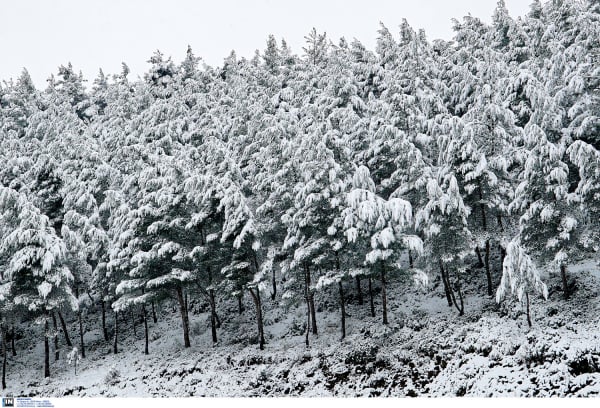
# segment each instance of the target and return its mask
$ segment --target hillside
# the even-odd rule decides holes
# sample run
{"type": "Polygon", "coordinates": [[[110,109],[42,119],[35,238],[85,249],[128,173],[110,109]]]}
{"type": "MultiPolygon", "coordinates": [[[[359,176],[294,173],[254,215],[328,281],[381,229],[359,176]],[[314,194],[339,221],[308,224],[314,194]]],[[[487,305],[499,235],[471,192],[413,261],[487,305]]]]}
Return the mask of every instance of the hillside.
{"type": "MultiPolygon", "coordinates": [[[[136,337],[130,324],[125,331],[120,354],[111,354],[111,345],[103,342],[98,322],[87,321],[88,357],[81,362],[76,376],[64,357],[52,365],[53,377],[44,380],[42,366],[43,350],[41,341],[17,340],[18,357],[9,360],[9,392],[19,396],[59,397],[64,396],[152,396],[175,397],[200,396],[587,396],[600,397],[600,272],[589,261],[572,267],[578,288],[570,301],[561,300],[560,292],[552,294],[552,288],[561,286],[556,277],[548,278],[551,294],[549,301],[537,299],[532,302],[534,326],[529,330],[522,309],[518,304],[500,305],[477,294],[484,282],[471,281],[465,291],[466,311],[463,317],[448,307],[437,284],[427,290],[407,289],[405,285],[393,284],[390,290],[390,326],[382,327],[379,316],[371,318],[367,305],[359,306],[349,299],[346,340],[339,342],[339,311],[320,305],[318,315],[319,337],[311,336],[311,345],[306,349],[301,328],[305,313],[304,305],[289,310],[273,305],[265,316],[267,343],[263,352],[257,349],[251,306],[240,316],[223,321],[223,338],[216,347],[211,347],[209,314],[192,312],[192,348],[183,349],[180,322],[175,308],[165,307],[158,324],[150,327],[150,356],[143,355],[143,328],[138,325],[136,337]]],[[[28,333],[38,340],[42,333],[28,333]]]]}

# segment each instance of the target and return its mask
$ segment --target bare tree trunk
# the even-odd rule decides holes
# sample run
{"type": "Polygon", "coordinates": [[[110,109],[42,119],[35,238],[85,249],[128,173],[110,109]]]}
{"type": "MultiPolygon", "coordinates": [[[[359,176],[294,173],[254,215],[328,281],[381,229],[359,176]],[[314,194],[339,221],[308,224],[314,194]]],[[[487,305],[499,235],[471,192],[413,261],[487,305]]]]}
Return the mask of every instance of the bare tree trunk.
{"type": "Polygon", "coordinates": [[[149,334],[148,329],[147,314],[145,304],[143,304],[142,307],[143,319],[144,323],[145,335],[145,345],[144,354],[148,355],[149,353],[149,334]]]}
{"type": "Polygon", "coordinates": [[[54,331],[54,341],[55,357],[55,361],[59,361],[59,350],[58,333],[57,320],[55,315],[53,311],[52,316],[54,331]]]}
{"type": "Polygon", "coordinates": [[[134,337],[137,338],[137,325],[133,308],[131,308],[130,311],[130,315],[132,323],[134,333],[134,337]]]}
{"type": "Polygon", "coordinates": [[[372,286],[372,280],[371,276],[369,276],[368,281],[368,289],[370,300],[370,304],[371,316],[373,317],[377,316],[375,314],[374,300],[372,286]]]}
{"type": "Polygon", "coordinates": [[[66,324],[62,315],[60,311],[58,313],[60,323],[61,323],[62,328],[65,339],[65,341],[68,347],[72,347],[73,346],[68,333],[67,329],[66,324]]]}
{"type": "MultiPolygon", "coordinates": [[[[342,279],[338,282],[339,288],[340,299],[341,313],[341,325],[342,335],[341,339],[343,340],[346,336],[345,303],[342,279]]],[[[338,252],[335,252],[336,258],[336,268],[339,273],[341,273],[341,269],[338,252]]]]}
{"type": "Polygon", "coordinates": [[[448,305],[450,308],[454,305],[453,304],[450,286],[448,281],[447,278],[441,259],[439,261],[440,272],[446,297],[447,299],[448,305]]]}
{"type": "Polygon", "coordinates": [[[482,257],[479,247],[476,246],[475,249],[475,251],[477,255],[478,259],[478,263],[479,264],[476,266],[480,268],[484,266],[483,258],[482,257]]]}
{"type": "Polygon", "coordinates": [[[216,305],[214,291],[215,290],[211,289],[209,291],[209,300],[211,311],[211,331],[213,344],[216,344],[218,340],[217,335],[217,322],[216,305]]]}
{"type": "Polygon", "coordinates": [[[275,300],[276,298],[277,291],[276,276],[275,269],[273,269],[272,272],[272,287],[271,300],[275,300]]]}
{"type": "Polygon", "coordinates": [[[109,341],[109,337],[108,332],[106,325],[106,313],[105,302],[102,298],[101,303],[101,312],[102,328],[105,341],[107,342],[109,341]]]}
{"type": "Polygon", "coordinates": [[[307,263],[306,266],[305,273],[305,277],[306,285],[308,293],[309,305],[311,317],[311,321],[312,331],[314,335],[317,335],[318,333],[316,321],[316,312],[314,302],[314,294],[310,288],[311,284],[311,277],[310,268],[307,263]]]}
{"type": "Polygon", "coordinates": [[[526,305],[527,319],[528,325],[531,329],[532,325],[530,314],[530,305],[529,296],[527,292],[525,293],[526,297],[526,305]]]}
{"type": "Polygon", "coordinates": [[[409,265],[410,268],[412,269],[414,267],[414,263],[411,250],[409,249],[408,248],[409,265]]]}
{"type": "MultiPolygon", "coordinates": [[[[83,336],[84,336],[83,330],[82,317],[80,307],[77,312],[79,327],[80,345],[82,358],[85,358],[85,348],[83,336]]],[[[75,295],[79,300],[79,291],[77,283],[75,286],[75,295]]]]}
{"type": "MultiPolygon", "coordinates": [[[[450,286],[450,291],[453,303],[459,313],[459,317],[464,315],[464,303],[461,288],[460,276],[459,275],[457,271],[456,276],[457,292],[459,296],[459,302],[456,301],[456,298],[453,291],[451,287],[450,286]]],[[[448,276],[447,279],[449,280],[448,276]]]]}
{"type": "Polygon", "coordinates": [[[114,313],[114,336],[113,349],[113,353],[116,354],[118,353],[118,313],[116,310],[114,313]]]}
{"type": "Polygon", "coordinates": [[[386,325],[388,324],[387,305],[386,281],[385,270],[385,266],[383,260],[380,261],[381,271],[382,295],[382,299],[383,319],[383,324],[386,325]]]}
{"type": "Polygon", "coordinates": [[[568,282],[566,272],[566,265],[561,263],[560,267],[561,277],[562,282],[563,294],[565,300],[569,299],[570,293],[569,294],[568,282]]]}
{"type": "Polygon", "coordinates": [[[6,389],[6,367],[8,350],[7,349],[7,343],[6,339],[7,331],[6,329],[3,325],[1,328],[2,334],[2,342],[3,358],[2,379],[2,390],[6,389]]]}
{"type": "Polygon", "coordinates": [[[492,297],[493,295],[493,286],[489,260],[490,256],[490,241],[488,238],[485,243],[485,265],[487,281],[487,288],[488,296],[492,297]]]}
{"type": "Polygon", "coordinates": [[[180,312],[182,320],[184,339],[184,347],[188,348],[191,346],[190,342],[189,333],[189,322],[187,314],[185,307],[185,302],[183,296],[183,292],[181,287],[177,287],[176,292],[177,297],[180,308],[180,312]]]}
{"type": "Polygon", "coordinates": [[[217,343],[218,339],[217,338],[217,328],[216,305],[215,298],[214,289],[212,289],[212,274],[210,267],[207,267],[207,271],[209,279],[209,287],[211,287],[209,290],[209,302],[211,310],[211,330],[213,345],[217,343]]]}
{"type": "Polygon", "coordinates": [[[14,326],[12,326],[11,331],[11,348],[12,356],[15,357],[17,356],[16,350],[15,341],[16,336],[14,326]]]}
{"type": "Polygon", "coordinates": [[[304,289],[305,299],[307,307],[307,323],[305,335],[305,343],[306,347],[309,347],[309,335],[311,323],[310,317],[311,315],[311,311],[309,295],[309,290],[307,282],[308,282],[307,275],[307,266],[308,265],[304,264],[305,282],[304,289]]]}
{"type": "Polygon", "coordinates": [[[151,305],[152,311],[152,315],[154,324],[158,323],[157,322],[157,316],[155,307],[155,303],[153,300],[151,305]]]}
{"type": "Polygon", "coordinates": [[[340,299],[341,313],[341,325],[342,335],[341,339],[343,340],[346,336],[346,329],[345,308],[345,301],[343,287],[341,280],[338,282],[339,288],[340,299]]]}
{"type": "Polygon", "coordinates": [[[256,315],[258,328],[259,346],[260,350],[264,350],[264,346],[265,342],[264,337],[263,320],[262,313],[262,309],[260,297],[260,293],[258,287],[256,287],[256,294],[251,287],[248,289],[254,301],[256,309],[256,315]]]}
{"type": "Polygon", "coordinates": [[[238,303],[238,311],[240,315],[242,314],[244,310],[243,303],[243,293],[241,290],[240,293],[237,297],[238,303]]]}
{"type": "Polygon", "coordinates": [[[355,278],[356,289],[357,293],[358,301],[359,305],[363,305],[364,301],[363,300],[363,296],[361,287],[360,276],[357,275],[355,278]]]}
{"type": "Polygon", "coordinates": [[[50,377],[50,350],[48,338],[49,325],[48,324],[48,316],[46,316],[44,328],[44,376],[45,378],[50,377]]]}

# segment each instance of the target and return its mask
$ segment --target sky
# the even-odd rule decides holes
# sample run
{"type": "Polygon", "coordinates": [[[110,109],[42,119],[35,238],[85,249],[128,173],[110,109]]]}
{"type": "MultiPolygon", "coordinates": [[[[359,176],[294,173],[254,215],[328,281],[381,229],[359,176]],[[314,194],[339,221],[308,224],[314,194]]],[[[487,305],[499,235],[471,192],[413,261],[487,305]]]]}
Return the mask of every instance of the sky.
{"type": "MultiPolygon", "coordinates": [[[[18,77],[25,66],[38,87],[45,88],[47,78],[58,71],[58,66],[71,62],[76,70],[81,70],[90,85],[101,67],[106,74],[120,73],[122,61],[131,69],[130,80],[142,75],[148,68],[148,60],[157,48],[176,62],[183,60],[188,44],[209,66],[220,65],[231,50],[235,50],[238,56],[252,57],[256,49],[263,50],[269,34],[274,34],[277,39],[284,38],[294,53],[301,54],[305,35],[314,27],[336,42],[342,35],[349,41],[356,38],[369,48],[374,49],[380,21],[397,37],[403,17],[414,29],[424,28],[430,40],[452,38],[451,19],[470,14],[489,22],[498,0],[245,0],[167,0],[0,0],[0,81],[18,77]]],[[[512,17],[524,15],[529,9],[530,0],[504,0],[512,17]]]]}

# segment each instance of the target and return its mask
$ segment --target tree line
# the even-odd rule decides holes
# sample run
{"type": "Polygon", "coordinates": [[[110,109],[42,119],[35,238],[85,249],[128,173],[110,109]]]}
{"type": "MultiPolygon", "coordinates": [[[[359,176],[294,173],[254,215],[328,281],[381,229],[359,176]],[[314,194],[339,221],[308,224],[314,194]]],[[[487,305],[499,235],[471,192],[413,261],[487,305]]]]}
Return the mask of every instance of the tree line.
{"type": "Polygon", "coordinates": [[[65,320],[78,323],[79,350],[85,358],[84,333],[88,311],[96,313],[106,342],[119,352],[119,324],[132,310],[143,317],[146,355],[149,351],[149,323],[163,302],[175,302],[179,310],[184,347],[191,347],[189,301],[200,300],[209,306],[212,341],[217,344],[220,322],[219,299],[236,299],[242,314],[244,296],[254,304],[259,348],[264,348],[263,309],[281,302],[306,304],[305,342],[318,333],[315,293],[326,292],[339,304],[341,338],[346,336],[345,308],[350,294],[388,325],[387,286],[390,280],[426,285],[438,280],[449,307],[463,315],[465,278],[484,276],[486,294],[500,302],[509,295],[526,304],[528,323],[530,296],[549,297],[543,271],[560,276],[563,298],[568,299],[574,287],[568,264],[582,256],[594,257],[598,246],[600,199],[600,155],[599,84],[600,4],[597,0],[532,2],[528,15],[514,20],[500,0],[489,25],[470,15],[454,22],[454,39],[429,41],[423,30],[414,31],[404,20],[397,37],[381,24],[375,52],[356,41],[334,40],[312,29],[299,56],[270,35],[265,48],[249,60],[231,53],[220,67],[209,67],[188,48],[185,59],[177,64],[157,50],[144,77],[131,81],[126,63],[119,74],[107,76],[101,71],[89,88],[70,63],[49,78],[46,90],[37,90],[27,71],[0,86],[0,301],[4,385],[9,344],[18,326],[41,324],[45,353],[45,376],[50,376],[50,342],[59,358],[59,332],[72,347],[65,320]]]}

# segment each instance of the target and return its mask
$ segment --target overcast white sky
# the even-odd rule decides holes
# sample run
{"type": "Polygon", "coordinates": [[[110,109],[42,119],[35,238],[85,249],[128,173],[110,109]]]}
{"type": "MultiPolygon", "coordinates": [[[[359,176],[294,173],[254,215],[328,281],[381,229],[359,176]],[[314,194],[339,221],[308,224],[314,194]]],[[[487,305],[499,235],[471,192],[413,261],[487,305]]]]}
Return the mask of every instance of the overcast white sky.
{"type": "MultiPolygon", "coordinates": [[[[23,67],[27,68],[38,87],[45,87],[49,74],[57,72],[57,67],[70,61],[91,82],[101,66],[105,73],[119,73],[121,61],[127,62],[135,79],[147,69],[147,60],[157,48],[178,62],[183,58],[188,44],[209,65],[219,65],[233,48],[241,56],[251,57],[256,49],[264,49],[268,34],[274,34],[279,39],[284,37],[295,53],[301,53],[304,36],[315,26],[319,32],[326,31],[329,37],[336,40],[343,35],[349,40],[356,38],[373,50],[380,20],[396,35],[403,17],[416,29],[425,28],[429,39],[452,38],[451,17],[459,18],[469,13],[489,22],[497,0],[283,0],[216,0],[210,1],[170,0],[0,0],[0,79],[17,78],[23,67]]],[[[512,17],[525,14],[529,8],[530,0],[505,0],[512,17]]]]}

